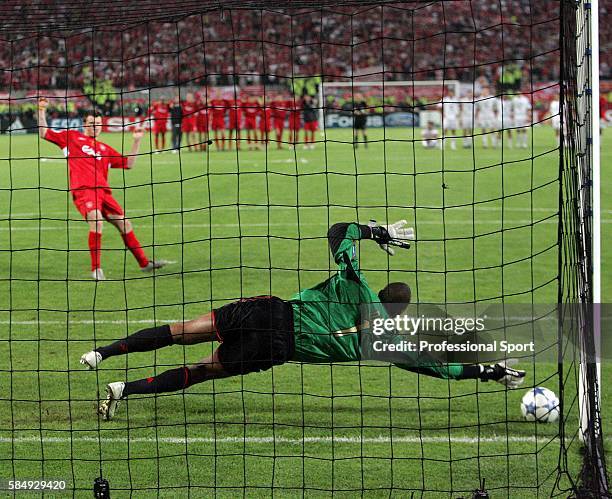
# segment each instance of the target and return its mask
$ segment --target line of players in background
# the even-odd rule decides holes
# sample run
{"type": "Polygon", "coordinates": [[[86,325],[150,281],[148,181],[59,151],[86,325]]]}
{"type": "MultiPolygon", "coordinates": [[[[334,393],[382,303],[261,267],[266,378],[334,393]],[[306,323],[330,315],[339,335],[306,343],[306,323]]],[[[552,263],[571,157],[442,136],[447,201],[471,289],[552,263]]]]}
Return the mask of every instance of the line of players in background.
{"type": "Polygon", "coordinates": [[[299,142],[300,129],[304,130],[304,149],[314,149],[315,133],[318,128],[318,111],[313,97],[307,95],[301,98],[288,98],[280,94],[268,94],[266,98],[245,94],[235,98],[223,98],[217,90],[208,95],[188,93],[183,101],[176,97],[170,101],[163,98],[152,103],[149,113],[156,152],[166,149],[166,136],[169,121],[172,140],[172,152],[177,153],[184,138],[189,151],[205,150],[210,136],[219,151],[239,149],[245,142],[249,150],[261,149],[273,139],[278,149],[283,149],[283,143],[287,143],[291,149],[299,142]],[[285,139],[285,129],[288,133],[285,139]]]}
{"type": "MultiPolygon", "coordinates": [[[[450,148],[456,150],[456,137],[462,137],[464,149],[471,147],[475,129],[479,129],[482,141],[483,148],[489,148],[489,138],[492,147],[497,148],[503,141],[504,146],[511,148],[515,145],[520,148],[528,148],[528,137],[527,130],[533,124],[531,99],[526,95],[520,94],[497,96],[492,94],[486,86],[476,98],[469,92],[460,96],[456,95],[454,89],[450,88],[437,107],[441,110],[442,127],[444,140],[450,142],[450,148]],[[503,137],[504,130],[507,135],[505,141],[503,137]]],[[[429,121],[425,125],[422,134],[423,145],[427,148],[442,148],[442,143],[433,122],[429,121]]],[[[553,118],[553,125],[557,129],[555,123],[553,118]]],[[[557,109],[554,114],[559,114],[557,109]]]]}

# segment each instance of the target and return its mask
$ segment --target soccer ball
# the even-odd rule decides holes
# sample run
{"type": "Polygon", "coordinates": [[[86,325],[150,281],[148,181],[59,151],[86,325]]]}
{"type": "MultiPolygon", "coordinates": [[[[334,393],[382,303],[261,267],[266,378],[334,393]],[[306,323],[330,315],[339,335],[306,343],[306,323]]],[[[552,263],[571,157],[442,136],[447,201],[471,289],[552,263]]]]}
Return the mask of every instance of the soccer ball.
{"type": "Polygon", "coordinates": [[[554,392],[544,387],[535,387],[527,392],[523,397],[521,403],[521,412],[527,421],[534,421],[550,423],[556,422],[559,418],[559,400],[554,392]]]}

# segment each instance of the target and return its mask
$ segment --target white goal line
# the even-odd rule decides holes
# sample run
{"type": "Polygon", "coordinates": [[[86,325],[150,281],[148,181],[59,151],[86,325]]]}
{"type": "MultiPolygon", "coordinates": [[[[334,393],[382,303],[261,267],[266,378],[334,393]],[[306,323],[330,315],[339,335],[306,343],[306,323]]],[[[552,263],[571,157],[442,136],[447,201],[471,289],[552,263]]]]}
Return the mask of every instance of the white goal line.
{"type": "MultiPolygon", "coordinates": [[[[218,438],[204,437],[129,437],[129,443],[156,443],[185,445],[202,443],[207,444],[275,444],[302,445],[310,443],[357,444],[439,443],[473,444],[478,443],[544,443],[558,439],[558,435],[548,436],[543,435],[538,437],[532,436],[507,436],[499,435],[478,437],[468,436],[408,436],[394,437],[381,435],[374,437],[315,436],[311,437],[292,438],[279,436],[247,437],[222,437],[218,438]]],[[[25,436],[23,437],[0,437],[0,444],[39,443],[98,443],[128,443],[128,439],[115,437],[95,437],[81,436],[73,437],[25,436]]]]}

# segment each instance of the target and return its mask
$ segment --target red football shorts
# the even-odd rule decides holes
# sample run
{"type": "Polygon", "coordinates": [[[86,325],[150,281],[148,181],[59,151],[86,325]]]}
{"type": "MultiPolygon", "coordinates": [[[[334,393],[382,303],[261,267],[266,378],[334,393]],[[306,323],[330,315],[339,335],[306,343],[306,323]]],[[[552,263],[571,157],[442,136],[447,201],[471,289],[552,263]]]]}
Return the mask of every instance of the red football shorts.
{"type": "Polygon", "coordinates": [[[241,129],[241,125],[242,117],[241,113],[230,112],[229,115],[229,129],[232,130],[239,130],[241,129]]]}
{"type": "Polygon", "coordinates": [[[208,132],[209,126],[208,117],[204,116],[205,117],[198,117],[197,122],[197,131],[200,132],[208,132]]]}
{"type": "Polygon", "coordinates": [[[119,203],[115,200],[110,189],[79,189],[72,191],[74,205],[85,219],[88,212],[95,210],[99,210],[106,219],[107,214],[123,216],[123,210],[119,203]]]}
{"type": "Polygon", "coordinates": [[[196,121],[196,117],[192,115],[192,117],[185,118],[182,120],[181,127],[181,131],[184,133],[194,132],[197,131],[196,121]]]}
{"type": "Polygon", "coordinates": [[[215,118],[212,122],[212,129],[215,130],[225,130],[225,121],[222,117],[221,119],[215,118]]]}
{"type": "Polygon", "coordinates": [[[283,118],[274,118],[273,120],[273,124],[274,128],[278,131],[282,131],[284,129],[285,125],[285,119],[283,118]]]}
{"type": "Polygon", "coordinates": [[[165,122],[155,122],[152,129],[153,134],[162,134],[167,132],[167,126],[165,122]]]}
{"type": "Polygon", "coordinates": [[[301,126],[301,119],[299,115],[297,116],[292,115],[289,119],[289,128],[292,130],[299,130],[301,126]]]}
{"type": "Polygon", "coordinates": [[[318,128],[318,121],[313,121],[309,122],[305,122],[304,125],[304,129],[307,131],[316,131],[318,128]]]}

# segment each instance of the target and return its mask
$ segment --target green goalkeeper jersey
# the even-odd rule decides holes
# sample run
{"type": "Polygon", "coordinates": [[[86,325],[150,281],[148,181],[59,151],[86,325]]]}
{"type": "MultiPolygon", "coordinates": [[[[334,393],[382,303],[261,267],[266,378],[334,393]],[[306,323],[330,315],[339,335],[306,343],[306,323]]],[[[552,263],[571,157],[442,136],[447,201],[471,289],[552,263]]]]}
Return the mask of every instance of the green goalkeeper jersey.
{"type": "Polygon", "coordinates": [[[362,306],[370,304],[382,308],[377,295],[369,287],[358,266],[356,242],[365,235],[363,227],[355,223],[349,224],[337,224],[330,229],[329,240],[332,253],[339,270],[335,275],[323,282],[311,288],[303,290],[290,300],[294,313],[295,343],[295,360],[303,362],[343,362],[360,360],[360,334],[362,306]]]}
{"type": "MultiPolygon", "coordinates": [[[[328,363],[358,361],[362,359],[360,332],[370,329],[370,321],[377,317],[386,318],[388,315],[378,296],[369,286],[359,267],[356,244],[358,240],[372,237],[370,227],[353,223],[343,223],[332,226],[328,234],[330,249],[338,268],[337,273],[325,281],[311,288],[301,291],[290,300],[294,312],[295,352],[293,360],[309,363],[328,363]]],[[[396,366],[408,370],[442,378],[461,378],[463,371],[462,364],[442,364],[430,359],[413,359],[407,357],[405,362],[395,362],[396,366]]]]}

